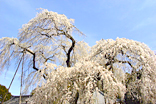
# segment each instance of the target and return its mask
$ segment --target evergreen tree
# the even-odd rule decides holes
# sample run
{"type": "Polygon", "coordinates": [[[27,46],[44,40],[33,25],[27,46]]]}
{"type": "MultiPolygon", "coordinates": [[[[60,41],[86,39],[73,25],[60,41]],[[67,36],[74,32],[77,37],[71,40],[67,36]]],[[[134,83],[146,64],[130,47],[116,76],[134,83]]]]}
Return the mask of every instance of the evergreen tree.
{"type": "Polygon", "coordinates": [[[10,94],[12,93],[8,92],[8,89],[4,86],[0,84],[0,102],[1,104],[4,98],[5,94],[7,94],[5,100],[3,101],[6,101],[10,99],[12,95],[10,94]]]}

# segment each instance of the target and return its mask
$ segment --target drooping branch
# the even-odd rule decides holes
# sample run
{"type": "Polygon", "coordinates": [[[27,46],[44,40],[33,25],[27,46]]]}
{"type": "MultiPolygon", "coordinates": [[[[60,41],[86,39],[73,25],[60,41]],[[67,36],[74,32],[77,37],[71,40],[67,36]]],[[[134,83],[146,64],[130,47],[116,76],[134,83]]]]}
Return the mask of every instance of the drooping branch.
{"type": "Polygon", "coordinates": [[[27,48],[23,47],[19,45],[18,46],[26,51],[32,55],[33,55],[33,69],[35,69],[37,71],[40,69],[36,68],[36,64],[35,66],[36,60],[35,62],[36,55],[33,51],[27,48]]]}
{"type": "MultiPolygon", "coordinates": [[[[36,53],[34,53],[31,49],[23,47],[21,45],[17,45],[24,50],[23,52],[25,52],[25,51],[29,53],[32,55],[33,55],[33,69],[36,69],[34,70],[41,72],[41,70],[39,71],[39,70],[36,66],[36,59],[35,61],[36,57],[36,53]]],[[[46,75],[43,74],[43,78],[46,79],[46,75]]]]}
{"type": "Polygon", "coordinates": [[[55,26],[56,31],[57,29],[57,34],[53,34],[47,35],[49,34],[44,34],[40,33],[40,35],[45,36],[48,38],[51,38],[53,36],[58,36],[63,35],[72,41],[72,44],[68,51],[66,52],[64,48],[64,50],[66,54],[67,58],[66,63],[67,67],[71,67],[71,59],[70,61],[71,56],[70,56],[73,49],[74,49],[76,41],[75,40],[72,36],[68,34],[68,31],[66,31],[66,32],[60,29],[59,29],[55,26]]]}

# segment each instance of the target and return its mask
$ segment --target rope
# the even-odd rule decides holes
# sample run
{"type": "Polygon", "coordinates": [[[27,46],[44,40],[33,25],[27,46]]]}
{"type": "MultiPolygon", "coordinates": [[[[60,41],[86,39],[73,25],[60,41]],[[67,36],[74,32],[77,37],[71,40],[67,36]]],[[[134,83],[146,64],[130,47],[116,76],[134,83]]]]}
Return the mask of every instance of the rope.
{"type": "Polygon", "coordinates": [[[16,70],[13,77],[9,86],[8,91],[5,95],[1,104],[3,104],[4,101],[7,95],[12,84],[18,70],[21,62],[22,60],[22,58],[21,58],[16,70]]]}
{"type": "Polygon", "coordinates": [[[20,97],[19,104],[21,104],[21,100],[22,92],[21,94],[22,90],[22,84],[23,76],[23,72],[24,60],[24,52],[22,58],[23,58],[22,62],[22,66],[21,79],[21,84],[20,93],[20,97]]]}

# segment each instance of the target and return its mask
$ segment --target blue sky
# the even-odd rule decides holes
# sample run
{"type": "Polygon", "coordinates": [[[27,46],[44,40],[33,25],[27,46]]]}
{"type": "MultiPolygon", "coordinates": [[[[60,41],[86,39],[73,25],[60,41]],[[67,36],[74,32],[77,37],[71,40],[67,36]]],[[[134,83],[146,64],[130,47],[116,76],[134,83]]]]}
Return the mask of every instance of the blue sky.
{"type": "MultiPolygon", "coordinates": [[[[122,38],[126,38],[136,40],[144,43],[148,45],[152,50],[156,50],[156,0],[1,0],[0,3],[0,38],[5,37],[17,37],[18,33],[18,29],[21,29],[22,25],[27,23],[31,18],[35,17],[37,12],[38,12],[37,8],[44,8],[50,11],[58,12],[60,14],[65,14],[69,18],[75,19],[75,26],[84,33],[86,37],[75,38],[79,40],[83,40],[91,46],[95,45],[96,41],[103,39],[116,39],[117,37],[122,38]]],[[[15,67],[11,67],[7,74],[0,74],[0,83],[8,87],[13,75],[15,67]]],[[[19,85],[20,79],[19,81],[20,72],[17,76],[10,90],[13,95],[19,95],[19,89],[20,83],[19,85]]]]}

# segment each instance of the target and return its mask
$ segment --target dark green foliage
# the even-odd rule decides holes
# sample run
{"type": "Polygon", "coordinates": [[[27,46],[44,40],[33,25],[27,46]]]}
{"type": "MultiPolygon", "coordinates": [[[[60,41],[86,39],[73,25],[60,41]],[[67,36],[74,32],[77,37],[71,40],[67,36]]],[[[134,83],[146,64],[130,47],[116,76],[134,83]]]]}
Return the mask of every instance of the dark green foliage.
{"type": "Polygon", "coordinates": [[[10,99],[12,95],[10,94],[12,93],[8,92],[8,89],[4,86],[0,84],[0,103],[2,103],[2,101],[6,93],[8,93],[4,101],[6,101],[10,99]]]}
{"type": "Polygon", "coordinates": [[[35,89],[31,91],[31,95],[34,95],[36,88],[35,89]]]}

